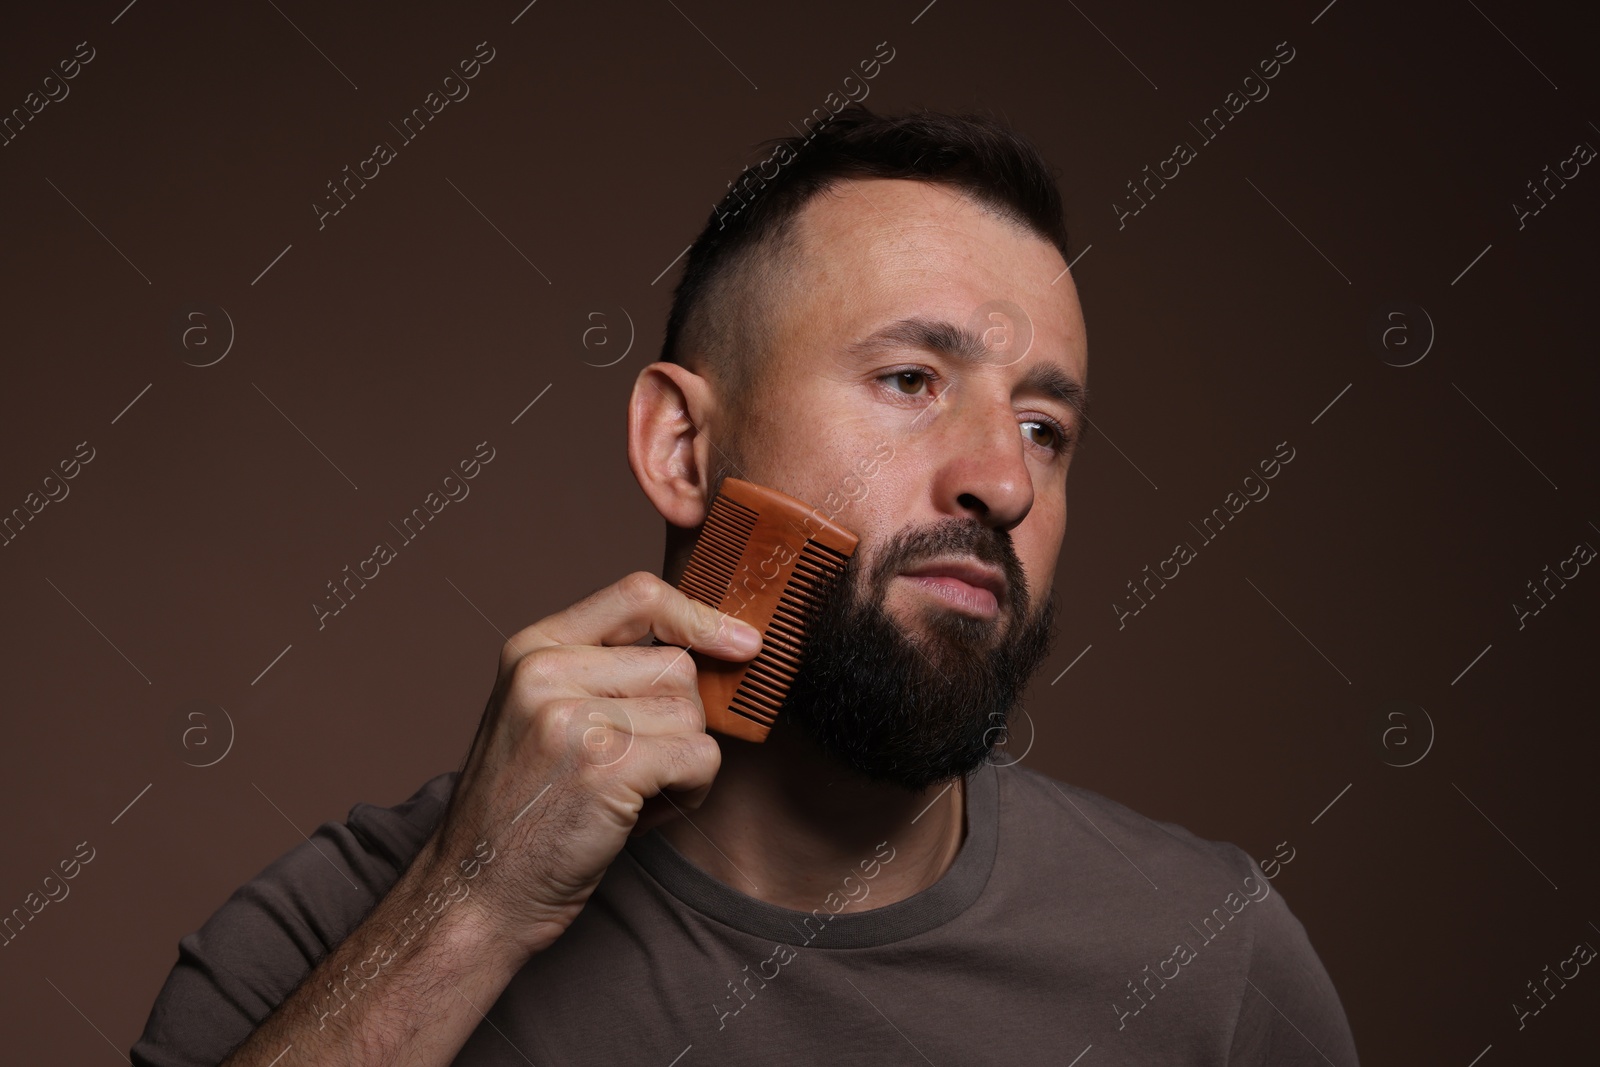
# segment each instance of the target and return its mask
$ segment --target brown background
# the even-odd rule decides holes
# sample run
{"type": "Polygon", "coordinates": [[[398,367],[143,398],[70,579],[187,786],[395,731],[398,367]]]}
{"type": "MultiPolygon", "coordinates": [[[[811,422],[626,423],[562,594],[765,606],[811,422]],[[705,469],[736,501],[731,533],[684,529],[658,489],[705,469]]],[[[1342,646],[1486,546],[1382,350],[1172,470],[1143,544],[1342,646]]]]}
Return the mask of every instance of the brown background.
{"type": "MultiPolygon", "coordinates": [[[[1595,236],[1600,180],[1588,167],[1519,232],[1511,203],[1581,140],[1600,146],[1592,28],[1566,10],[1493,3],[1148,5],[897,4],[561,3],[434,5],[110,2],[2,20],[0,108],[11,109],[84,39],[97,56],[0,156],[0,245],[5,254],[0,510],[13,508],[85,439],[96,457],[0,556],[6,835],[0,909],[10,910],[83,840],[96,858],[0,955],[8,1062],[108,1063],[134,1039],[186,933],[261,867],[358,801],[394,804],[463,755],[488,692],[500,637],[635,569],[658,567],[662,528],[626,469],[624,403],[637,370],[655,356],[679,256],[758,139],[787,133],[885,39],[896,56],[870,84],[872,108],[988,106],[1035,140],[1061,169],[1089,334],[1097,430],[1074,465],[1057,645],[1030,692],[1031,765],[1265,858],[1286,840],[1296,855],[1274,882],[1304,923],[1342,995],[1365,1063],[1534,1063],[1590,1054],[1600,978],[1584,973],[1519,1033],[1511,1005],[1540,969],[1599,939],[1593,672],[1599,578],[1588,567],[1519,632],[1511,605],[1531,578],[1600,537],[1593,441],[1595,236]],[[485,439],[498,451],[470,489],[320,633],[309,605],[485,439]],[[484,39],[497,51],[470,89],[319,232],[310,204],[320,195],[484,39]],[[1120,632],[1111,606],[1145,564],[1153,565],[1283,440],[1297,451],[1272,486],[1120,632]],[[1386,366],[1368,327],[1395,300],[1424,307],[1437,339],[1415,366],[1386,366]],[[1188,130],[1283,40],[1296,57],[1211,145],[1188,130]],[[1111,204],[1183,138],[1199,157],[1120,231],[1111,204]],[[214,310],[185,350],[173,322],[196,303],[226,308],[236,339],[218,364],[228,327],[214,310]]],[[[1428,326],[1413,312],[1405,334],[1421,352],[1428,326]]]]}

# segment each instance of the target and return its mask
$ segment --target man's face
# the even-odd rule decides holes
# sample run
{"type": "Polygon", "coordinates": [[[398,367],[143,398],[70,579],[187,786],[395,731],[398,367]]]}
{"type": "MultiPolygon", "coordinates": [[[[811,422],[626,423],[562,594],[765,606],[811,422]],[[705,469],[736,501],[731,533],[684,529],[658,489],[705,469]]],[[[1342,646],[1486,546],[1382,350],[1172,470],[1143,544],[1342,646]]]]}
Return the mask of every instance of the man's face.
{"type": "Polygon", "coordinates": [[[797,221],[794,275],[771,311],[775,344],[732,450],[743,477],[796,496],[860,536],[857,556],[808,645],[808,664],[784,714],[860,770],[916,788],[972,768],[1000,735],[1006,712],[1047,649],[1053,575],[1065,527],[1067,467],[1082,418],[1065,390],[1083,386],[1087,362],[1085,332],[1073,284],[1055,247],[941,186],[908,180],[851,180],[811,200],[797,221]]]}

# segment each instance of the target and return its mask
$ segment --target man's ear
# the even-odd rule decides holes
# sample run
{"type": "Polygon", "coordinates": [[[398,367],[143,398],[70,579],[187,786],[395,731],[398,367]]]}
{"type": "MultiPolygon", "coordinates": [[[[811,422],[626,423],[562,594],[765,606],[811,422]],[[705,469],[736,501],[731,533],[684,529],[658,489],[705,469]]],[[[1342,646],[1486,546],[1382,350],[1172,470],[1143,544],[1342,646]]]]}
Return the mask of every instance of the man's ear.
{"type": "Polygon", "coordinates": [[[657,361],[641,369],[630,397],[628,413],[628,456],[631,469],[650,502],[670,525],[687,528],[699,527],[708,516],[715,464],[710,436],[721,425],[714,392],[708,380],[678,364],[657,361]]]}

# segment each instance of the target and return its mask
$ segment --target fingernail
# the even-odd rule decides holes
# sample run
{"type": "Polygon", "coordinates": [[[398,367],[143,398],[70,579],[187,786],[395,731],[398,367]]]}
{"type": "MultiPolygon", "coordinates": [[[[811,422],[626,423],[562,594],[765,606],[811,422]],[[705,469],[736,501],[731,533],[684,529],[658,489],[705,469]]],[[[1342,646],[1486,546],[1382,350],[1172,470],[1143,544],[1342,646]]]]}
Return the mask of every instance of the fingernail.
{"type": "Polygon", "coordinates": [[[730,642],[737,651],[753,651],[760,647],[762,640],[759,630],[747,623],[735,621],[731,627],[730,642]]]}

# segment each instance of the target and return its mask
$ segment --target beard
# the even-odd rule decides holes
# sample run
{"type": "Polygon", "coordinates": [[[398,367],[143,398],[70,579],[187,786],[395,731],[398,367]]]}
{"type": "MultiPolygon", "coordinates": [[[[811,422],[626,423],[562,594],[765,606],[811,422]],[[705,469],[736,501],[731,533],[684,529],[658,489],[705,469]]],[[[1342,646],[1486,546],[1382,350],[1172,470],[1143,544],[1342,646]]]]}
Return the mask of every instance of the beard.
{"type": "Polygon", "coordinates": [[[1024,573],[1007,535],[981,523],[952,519],[903,532],[885,547],[869,570],[864,570],[859,553],[850,559],[834,589],[810,615],[800,669],[774,728],[792,727],[805,735],[830,758],[865,777],[916,792],[975,770],[1005,738],[1005,726],[1028,680],[1049,651],[1055,608],[1053,591],[1033,613],[1024,573]],[[910,634],[883,607],[889,583],[898,573],[923,561],[944,556],[971,558],[1003,567],[1008,585],[995,617],[979,618],[928,598],[917,606],[922,634],[910,634]]]}

